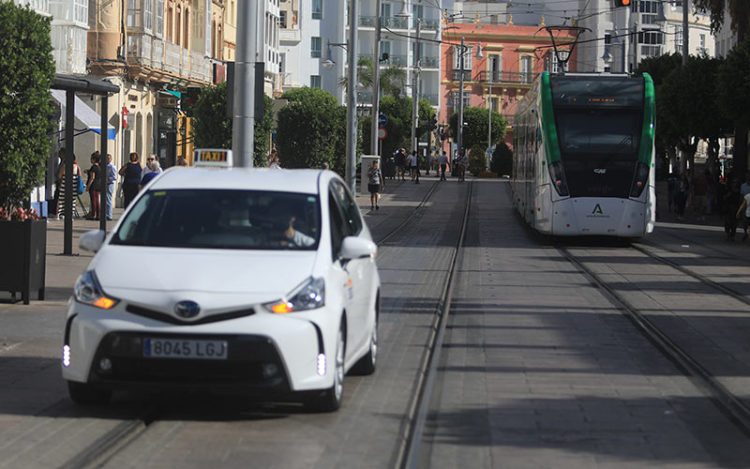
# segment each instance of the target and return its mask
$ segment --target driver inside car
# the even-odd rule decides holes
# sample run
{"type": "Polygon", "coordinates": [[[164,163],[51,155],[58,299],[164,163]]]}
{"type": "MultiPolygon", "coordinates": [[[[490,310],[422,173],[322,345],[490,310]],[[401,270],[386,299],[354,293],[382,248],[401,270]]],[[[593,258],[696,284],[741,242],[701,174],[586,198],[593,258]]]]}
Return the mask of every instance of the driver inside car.
{"type": "Polygon", "coordinates": [[[297,217],[291,216],[289,220],[288,226],[286,230],[284,231],[284,235],[289,245],[297,247],[307,247],[311,246],[315,244],[315,239],[295,229],[294,225],[297,217]]]}

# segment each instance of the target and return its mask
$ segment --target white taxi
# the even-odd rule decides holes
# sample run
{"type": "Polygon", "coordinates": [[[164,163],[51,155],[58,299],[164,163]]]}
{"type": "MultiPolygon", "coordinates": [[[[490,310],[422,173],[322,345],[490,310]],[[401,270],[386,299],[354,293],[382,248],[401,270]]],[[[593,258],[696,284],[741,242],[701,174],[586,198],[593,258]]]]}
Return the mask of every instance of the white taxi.
{"type": "Polygon", "coordinates": [[[377,248],[345,183],[334,172],[311,170],[175,168],[155,179],[137,198],[108,236],[99,230],[84,234],[79,242],[82,249],[97,252],[85,272],[78,279],[70,302],[64,336],[62,372],[73,401],[80,404],[107,403],[113,390],[135,388],[194,387],[262,394],[272,400],[298,399],[321,411],[334,411],[341,405],[344,375],[350,371],[368,375],[375,370],[378,346],[377,331],[380,283],[375,257],[377,248]]]}

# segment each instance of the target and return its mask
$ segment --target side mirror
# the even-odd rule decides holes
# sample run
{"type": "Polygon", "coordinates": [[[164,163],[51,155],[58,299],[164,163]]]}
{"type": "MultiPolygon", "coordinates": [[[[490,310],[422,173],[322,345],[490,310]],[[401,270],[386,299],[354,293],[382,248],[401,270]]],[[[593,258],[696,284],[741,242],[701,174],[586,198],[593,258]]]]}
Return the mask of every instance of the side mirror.
{"type": "Polygon", "coordinates": [[[79,249],[90,252],[97,252],[102,246],[104,242],[106,235],[105,231],[99,230],[93,230],[85,233],[80,237],[79,242],[79,249]]]}
{"type": "Polygon", "coordinates": [[[344,239],[342,245],[340,253],[341,258],[345,260],[349,260],[368,257],[374,257],[377,252],[377,246],[373,242],[354,236],[349,236],[344,239]]]}

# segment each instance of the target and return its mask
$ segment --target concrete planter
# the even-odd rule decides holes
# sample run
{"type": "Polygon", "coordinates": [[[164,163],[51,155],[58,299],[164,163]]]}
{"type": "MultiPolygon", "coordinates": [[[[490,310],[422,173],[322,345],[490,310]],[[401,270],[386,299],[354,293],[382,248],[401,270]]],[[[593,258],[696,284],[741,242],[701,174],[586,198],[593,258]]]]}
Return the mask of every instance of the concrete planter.
{"type": "Polygon", "coordinates": [[[0,275],[0,291],[7,291],[15,294],[21,292],[23,303],[29,305],[31,292],[37,291],[39,301],[44,299],[46,260],[47,221],[42,219],[37,221],[0,221],[0,275]]]}

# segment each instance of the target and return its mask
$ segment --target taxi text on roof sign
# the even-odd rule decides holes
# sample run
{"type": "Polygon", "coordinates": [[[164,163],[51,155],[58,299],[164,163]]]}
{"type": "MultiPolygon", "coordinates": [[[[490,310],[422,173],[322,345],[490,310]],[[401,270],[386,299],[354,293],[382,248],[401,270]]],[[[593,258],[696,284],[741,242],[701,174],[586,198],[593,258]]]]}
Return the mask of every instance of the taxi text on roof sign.
{"type": "Polygon", "coordinates": [[[231,168],[233,165],[232,151],[227,149],[196,149],[194,152],[194,166],[199,167],[216,167],[231,168]]]}

